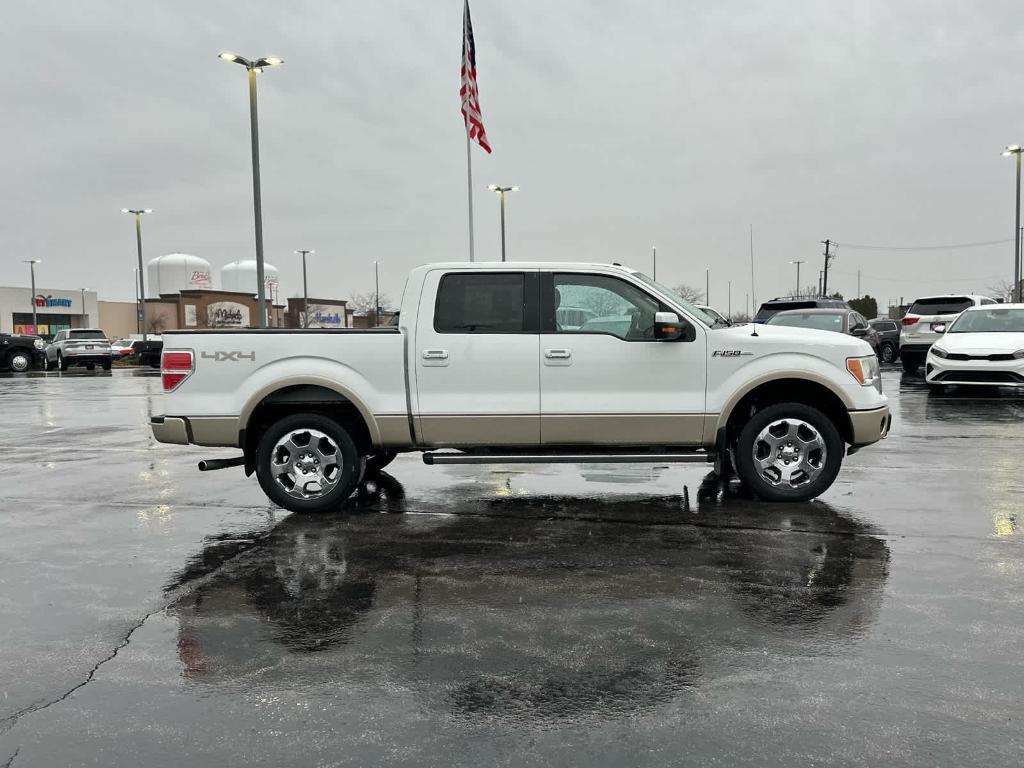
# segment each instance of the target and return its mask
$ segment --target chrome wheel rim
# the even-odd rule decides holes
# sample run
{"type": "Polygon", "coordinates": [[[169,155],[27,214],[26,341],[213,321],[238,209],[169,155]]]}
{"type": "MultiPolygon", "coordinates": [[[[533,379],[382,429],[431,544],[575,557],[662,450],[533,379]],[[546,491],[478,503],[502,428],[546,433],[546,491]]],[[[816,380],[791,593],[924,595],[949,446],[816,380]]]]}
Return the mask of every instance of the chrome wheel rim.
{"type": "Polygon", "coordinates": [[[311,429],[296,429],[288,432],[275,443],[270,456],[271,471],[274,481],[292,498],[307,500],[321,498],[329,493],[337,486],[342,474],[343,458],[337,442],[322,431],[311,429]]]}
{"type": "Polygon", "coordinates": [[[13,371],[18,372],[25,372],[30,366],[30,360],[25,354],[17,353],[10,359],[10,366],[13,371]]]}
{"type": "Polygon", "coordinates": [[[827,458],[825,441],[819,430],[808,422],[793,418],[783,418],[771,422],[758,435],[753,444],[753,461],[760,477],[771,486],[785,488],[800,488],[814,481],[824,469],[827,458]]]}

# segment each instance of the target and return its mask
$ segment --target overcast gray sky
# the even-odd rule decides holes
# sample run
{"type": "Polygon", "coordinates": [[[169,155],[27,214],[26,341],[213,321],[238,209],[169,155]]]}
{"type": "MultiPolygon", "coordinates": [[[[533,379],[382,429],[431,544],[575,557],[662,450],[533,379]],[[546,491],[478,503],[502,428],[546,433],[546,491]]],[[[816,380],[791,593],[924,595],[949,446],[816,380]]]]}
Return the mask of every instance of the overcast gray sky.
{"type": "MultiPolygon", "coordinates": [[[[498,208],[488,182],[521,185],[507,201],[510,259],[618,261],[649,270],[651,245],[658,245],[659,280],[702,285],[711,266],[711,303],[726,309],[726,281],[731,279],[734,311],[749,293],[748,226],[754,227],[758,298],[789,292],[794,284],[792,259],[808,259],[804,274],[816,279],[824,237],[851,244],[928,245],[1012,238],[1013,162],[998,155],[1006,143],[1023,142],[1024,31],[1016,3],[890,0],[690,3],[673,0],[472,0],[482,108],[493,156],[473,149],[478,258],[499,258],[498,208]]],[[[220,50],[285,57],[285,65],[259,76],[265,257],[282,271],[282,296],[298,295],[302,280],[295,248],[311,248],[311,294],[340,298],[372,288],[374,259],[381,261],[383,289],[397,299],[409,268],[421,262],[467,258],[464,128],[458,106],[462,0],[79,2],[7,2],[0,34],[3,56],[2,284],[28,284],[22,258],[39,257],[38,284],[54,288],[98,287],[102,298],[131,298],[135,234],[122,206],[155,208],[144,222],[146,257],[182,250],[220,265],[254,254],[245,72],[216,58],[220,50]]],[[[1012,271],[1012,244],[956,251],[882,252],[840,248],[833,285],[851,297],[861,268],[863,290],[884,299],[951,290],[984,289],[1012,271]]]]}

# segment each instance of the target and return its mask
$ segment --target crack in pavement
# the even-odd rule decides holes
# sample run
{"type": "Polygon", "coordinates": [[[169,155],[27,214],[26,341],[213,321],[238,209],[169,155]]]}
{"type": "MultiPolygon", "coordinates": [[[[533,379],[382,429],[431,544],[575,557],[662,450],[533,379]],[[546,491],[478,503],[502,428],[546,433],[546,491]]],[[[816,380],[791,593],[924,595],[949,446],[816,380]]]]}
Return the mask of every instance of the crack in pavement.
{"type": "Polygon", "coordinates": [[[0,768],[10,768],[20,752],[20,747],[18,747],[7,761],[0,768]]]}
{"type": "MultiPolygon", "coordinates": [[[[165,611],[183,597],[211,579],[224,567],[257,546],[270,536],[272,529],[252,538],[251,545],[240,550],[220,563],[212,570],[196,578],[177,586],[172,592],[165,592],[167,598],[160,607],[148,612],[130,627],[119,642],[108,655],[101,659],[90,669],[85,678],[57,697],[45,702],[32,704],[0,720],[0,734],[7,733],[25,716],[45,710],[66,700],[73,694],[93,681],[100,668],[117,657],[118,653],[129,644],[134,633],[139,629],[152,617],[165,611]]],[[[20,746],[4,766],[0,768],[10,768],[11,763],[20,750],[20,746]]]]}

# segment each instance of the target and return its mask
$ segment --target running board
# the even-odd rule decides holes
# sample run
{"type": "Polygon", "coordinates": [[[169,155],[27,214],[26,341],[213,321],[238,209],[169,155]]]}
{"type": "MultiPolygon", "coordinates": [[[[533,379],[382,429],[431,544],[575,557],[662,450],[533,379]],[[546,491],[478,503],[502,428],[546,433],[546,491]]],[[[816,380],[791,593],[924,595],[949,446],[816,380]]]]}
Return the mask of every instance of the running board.
{"type": "Polygon", "coordinates": [[[457,452],[424,452],[422,455],[424,463],[429,465],[450,464],[489,464],[493,463],[512,464],[588,463],[710,463],[714,461],[714,454],[701,451],[686,453],[629,453],[616,454],[612,453],[536,454],[476,454],[457,452]]]}

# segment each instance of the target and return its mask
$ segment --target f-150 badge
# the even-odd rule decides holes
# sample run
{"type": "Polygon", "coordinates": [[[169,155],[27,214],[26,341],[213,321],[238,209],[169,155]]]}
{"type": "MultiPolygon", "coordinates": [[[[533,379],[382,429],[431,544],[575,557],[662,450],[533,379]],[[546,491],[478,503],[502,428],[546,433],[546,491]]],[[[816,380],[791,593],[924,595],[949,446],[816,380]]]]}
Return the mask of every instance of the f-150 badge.
{"type": "Polygon", "coordinates": [[[202,359],[211,359],[216,362],[231,361],[239,361],[247,359],[255,363],[255,351],[248,352],[234,351],[216,351],[212,353],[204,351],[200,354],[202,359]]]}
{"type": "Polygon", "coordinates": [[[733,357],[754,355],[754,353],[749,351],[733,350],[714,350],[711,357],[733,357]]]}

